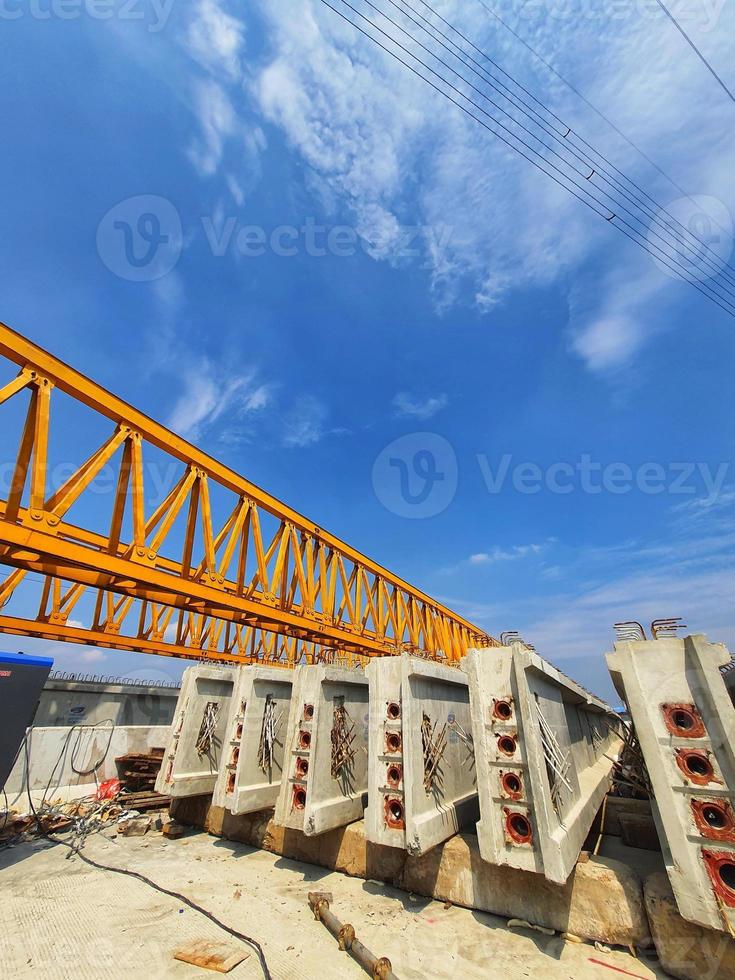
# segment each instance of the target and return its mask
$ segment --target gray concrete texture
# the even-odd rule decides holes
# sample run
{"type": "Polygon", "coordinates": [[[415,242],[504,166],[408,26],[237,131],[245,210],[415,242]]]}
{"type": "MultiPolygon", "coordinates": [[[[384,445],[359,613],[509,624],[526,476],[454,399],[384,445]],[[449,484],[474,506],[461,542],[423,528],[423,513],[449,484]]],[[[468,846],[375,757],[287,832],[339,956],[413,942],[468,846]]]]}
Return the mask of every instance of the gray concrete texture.
{"type": "Polygon", "coordinates": [[[399,658],[380,658],[370,662],[367,669],[370,686],[369,802],[365,820],[367,838],[371,843],[403,848],[413,855],[420,855],[450,837],[462,827],[473,825],[478,815],[477,788],[467,676],[459,669],[404,655],[399,658]]]}
{"type": "Polygon", "coordinates": [[[563,885],[575,867],[581,849],[610,784],[611,765],[622,742],[616,732],[617,721],[611,709],[521,643],[472,651],[461,661],[469,679],[481,812],[477,832],[481,856],[486,862],[543,874],[549,880],[563,885]]]}
{"type": "Polygon", "coordinates": [[[364,672],[320,664],[299,666],[294,670],[293,691],[285,739],[285,768],[276,806],[276,821],[283,826],[303,831],[307,836],[320,834],[362,818],[367,799],[368,745],[368,682],[364,672]]]}
{"type": "Polygon", "coordinates": [[[96,724],[110,719],[118,726],[171,725],[179,693],[179,687],[166,687],[153,684],[116,684],[50,677],[45,684],[32,725],[39,727],[68,726],[76,724],[96,724]]]}
{"type": "Polygon", "coordinates": [[[730,654],[723,644],[711,643],[701,634],[682,638],[670,637],[653,640],[618,642],[606,659],[617,690],[627,704],[647,767],[654,795],[652,808],[670,881],[682,917],[708,929],[732,932],[735,927],[735,756],[733,745],[735,734],[735,712],[721,668],[730,663],[730,654]]]}
{"type": "Polygon", "coordinates": [[[184,671],[179,697],[163,763],[156,782],[156,790],[172,797],[191,796],[213,792],[223,761],[222,757],[225,740],[230,729],[229,722],[237,669],[219,666],[195,665],[184,671]]]}
{"type": "Polygon", "coordinates": [[[236,677],[225,748],[214,792],[213,803],[237,815],[274,807],[277,801],[284,765],[285,742],[293,685],[293,674],[291,670],[253,665],[240,668],[236,677]]]}

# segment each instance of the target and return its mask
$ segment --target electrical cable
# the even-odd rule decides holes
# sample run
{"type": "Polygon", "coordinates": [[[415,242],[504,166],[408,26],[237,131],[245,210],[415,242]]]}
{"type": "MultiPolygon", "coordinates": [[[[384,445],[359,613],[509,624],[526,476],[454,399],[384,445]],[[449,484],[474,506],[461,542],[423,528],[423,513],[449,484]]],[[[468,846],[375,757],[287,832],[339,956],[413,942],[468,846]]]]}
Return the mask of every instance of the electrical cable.
{"type": "Polygon", "coordinates": [[[540,126],[558,143],[565,146],[578,159],[594,169],[599,177],[633,203],[642,208],[648,217],[670,234],[674,233],[683,247],[694,254],[695,260],[705,258],[712,268],[711,277],[725,276],[730,286],[735,286],[735,269],[667,211],[654,198],[617,168],[613,163],[581,137],[570,126],[460,31],[444,18],[425,0],[417,0],[459,37],[468,44],[523,92],[560,125],[564,131],[559,132],[542,118],[539,112],[518,96],[506,85],[482,67],[477,60],[440,30],[405,0],[399,0],[403,7],[398,7],[395,0],[387,0],[391,5],[425,32],[430,32],[401,8],[406,7],[414,13],[427,25],[461,54],[457,55],[433,34],[428,34],[479,77],[482,71],[483,79],[526,116],[532,115],[539,121],[534,124],[540,126]],[[656,211],[640,197],[623,186],[614,173],[620,176],[655,207],[656,211]],[[615,173],[606,170],[597,160],[591,160],[589,151],[615,173]],[[577,147],[569,140],[572,136],[588,148],[577,147]],[[680,232],[684,232],[693,244],[684,241],[680,232]],[[671,220],[665,221],[661,216],[665,214],[671,220]],[[581,158],[576,149],[585,154],[581,158]],[[715,257],[711,259],[707,253],[711,253],[715,257]]]}
{"type": "Polygon", "coordinates": [[[663,2],[663,0],[655,0],[672,23],[687,42],[720,85],[731,100],[735,103],[735,97],[722,79],[682,27],[663,2]]]}
{"type": "Polygon", "coordinates": [[[609,222],[616,220],[621,224],[614,226],[636,244],[655,257],[677,277],[688,283],[731,316],[735,316],[735,311],[724,298],[710,287],[689,277],[689,272],[670,255],[648,241],[628,222],[618,216],[615,212],[607,213],[598,209],[584,197],[610,210],[605,204],[531,147],[445,78],[434,70],[393,37],[379,27],[345,0],[340,1],[356,14],[460,96],[503,129],[515,140],[554,170],[559,176],[555,175],[481,119],[393,51],[326,0],[320,0],[324,5],[424,81],[516,152],[530,162],[605,220],[609,222]]]}
{"type": "Polygon", "coordinates": [[[258,956],[265,980],[272,980],[263,948],[258,941],[228,926],[208,911],[184,895],[164,887],[138,872],[97,862],[83,854],[79,848],[43,830],[40,816],[33,803],[30,787],[30,755],[26,733],[22,744],[25,748],[26,762],[26,775],[25,780],[29,806],[36,823],[37,831],[40,836],[54,844],[61,844],[70,850],[70,856],[77,856],[85,863],[98,870],[121,874],[139,880],[156,891],[175,899],[206,918],[229,935],[254,949],[258,956]]]}
{"type": "MultiPolygon", "coordinates": [[[[478,0],[485,10],[497,20],[550,70],[590,107],[617,133],[670,183],[673,187],[696,207],[700,207],[696,201],[618,128],[574,86],[569,82],[491,8],[482,0],[478,0]]],[[[570,127],[566,138],[573,138],[602,160],[624,180],[632,186],[670,219],[672,228],[677,227],[700,247],[704,247],[707,251],[712,251],[706,243],[678,220],[650,194],[624,173],[613,163],[570,127]]],[[[495,61],[441,15],[425,0],[418,0],[441,21],[459,36],[562,126],[568,126],[556,113],[535,96],[521,83],[506,71],[495,61]]],[[[713,252],[722,269],[729,269],[728,277],[735,283],[735,267],[713,252]]],[[[732,236],[732,231],[726,229],[709,214],[705,215],[726,234],[732,236]]]]}
{"type": "MultiPolygon", "coordinates": [[[[588,175],[580,171],[557,151],[542,142],[547,149],[586,180],[597,177],[632,204],[642,209],[647,217],[645,221],[619,202],[613,194],[603,188],[597,188],[617,206],[667,246],[678,248],[662,236],[651,224],[659,225],[667,235],[677,233],[678,245],[689,251],[695,260],[705,260],[712,266],[707,272],[707,278],[715,279],[724,273],[724,264],[720,259],[717,263],[706,254],[702,255],[702,249],[709,251],[706,244],[692,236],[695,247],[682,240],[675,226],[666,223],[640,198],[627,189],[610,173],[589,158],[589,154],[582,155],[567,141],[572,128],[563,123],[567,131],[560,134],[543,119],[538,112],[521,99],[516,103],[514,95],[509,88],[490,74],[473,58],[446,35],[437,29],[405,0],[399,0],[402,4],[417,15],[424,24],[409,15],[393,0],[386,1],[435,41],[475,75],[490,86],[529,119],[533,116],[539,121],[532,122],[541,128],[556,143],[586,167],[592,169],[592,174],[588,175]],[[461,53],[456,54],[444,41],[461,53]],[[479,71],[467,62],[465,58],[478,67],[479,71]],[[437,30],[438,38],[431,32],[437,30]]],[[[534,139],[539,138],[513,115],[489,97],[385,13],[370,0],[363,1],[430,55],[511,120],[534,139]]],[[[732,283],[727,281],[721,285],[735,300],[735,276],[732,283]]],[[[420,0],[430,11],[434,9],[424,0],[420,0]]]]}
{"type": "MultiPolygon", "coordinates": [[[[480,5],[514,37],[542,64],[564,84],[594,112],[619,136],[673,187],[683,197],[696,206],[697,204],[688,192],[627,135],[603,112],[587,98],[584,93],[580,90],[563,75],[521,35],[504,20],[495,10],[482,0],[476,0],[480,5]]],[[[705,214],[721,231],[730,234],[712,215],[705,214]]],[[[608,161],[609,165],[613,167],[624,179],[632,183],[628,177],[613,164],[608,161]]],[[[579,141],[585,144],[593,150],[590,144],[579,135],[573,133],[579,141]]],[[[645,190],[641,189],[642,193],[654,202],[654,200],[645,190]]]]}

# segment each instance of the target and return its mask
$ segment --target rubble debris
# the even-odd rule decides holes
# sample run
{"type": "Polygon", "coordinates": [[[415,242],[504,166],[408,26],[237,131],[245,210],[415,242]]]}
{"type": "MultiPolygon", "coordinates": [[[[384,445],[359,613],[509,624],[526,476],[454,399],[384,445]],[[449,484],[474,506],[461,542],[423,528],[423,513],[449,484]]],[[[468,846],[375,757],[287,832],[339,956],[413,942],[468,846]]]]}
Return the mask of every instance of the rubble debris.
{"type": "Polygon", "coordinates": [[[162,764],[165,751],[165,748],[152,748],[150,753],[131,753],[115,758],[121,788],[127,789],[133,792],[143,790],[153,790],[159,772],[162,764]]]}
{"type": "Polygon", "coordinates": [[[150,817],[134,817],[124,819],[118,822],[117,828],[119,834],[126,837],[131,836],[144,836],[149,830],[151,826],[151,821],[150,817]]]}

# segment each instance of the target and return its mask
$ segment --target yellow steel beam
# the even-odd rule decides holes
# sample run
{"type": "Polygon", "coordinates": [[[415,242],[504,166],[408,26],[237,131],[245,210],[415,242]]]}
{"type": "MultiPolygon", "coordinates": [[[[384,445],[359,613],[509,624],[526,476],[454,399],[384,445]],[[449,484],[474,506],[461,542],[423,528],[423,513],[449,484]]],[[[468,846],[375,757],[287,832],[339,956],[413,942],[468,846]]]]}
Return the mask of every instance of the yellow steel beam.
{"type": "MultiPolygon", "coordinates": [[[[60,604],[60,578],[76,585],[66,593],[66,606],[76,604],[84,588],[97,588],[97,619],[105,608],[122,622],[135,599],[179,610],[180,615],[211,618],[210,627],[218,637],[227,624],[257,626],[267,631],[366,655],[392,654],[407,650],[456,662],[469,646],[497,643],[481,630],[99,386],[1,323],[0,354],[21,368],[17,379],[0,390],[0,405],[29,387],[31,396],[8,501],[0,501],[0,561],[18,569],[36,571],[55,580],[53,602],[60,604]],[[60,489],[46,497],[46,469],[54,388],[115,423],[114,431],[60,489]],[[121,455],[108,536],[66,523],[64,517],[106,465],[121,455]],[[185,466],[183,475],[164,501],[148,515],[143,476],[144,445],[149,444],[185,466]],[[209,490],[216,485],[233,495],[230,515],[223,527],[214,526],[209,490]],[[179,512],[187,520],[180,560],[160,553],[179,512]],[[133,535],[130,543],[121,540],[125,509],[130,499],[133,535]],[[274,536],[267,538],[259,512],[278,522],[274,536]],[[20,504],[30,475],[29,507],[20,504]],[[203,542],[203,556],[194,559],[197,537],[203,542]]],[[[6,604],[22,579],[10,576],[0,583],[0,604],[6,604]]],[[[66,432],[65,457],[74,459],[73,432],[66,432]]],[[[182,657],[182,643],[167,643],[167,649],[182,657]]]]}

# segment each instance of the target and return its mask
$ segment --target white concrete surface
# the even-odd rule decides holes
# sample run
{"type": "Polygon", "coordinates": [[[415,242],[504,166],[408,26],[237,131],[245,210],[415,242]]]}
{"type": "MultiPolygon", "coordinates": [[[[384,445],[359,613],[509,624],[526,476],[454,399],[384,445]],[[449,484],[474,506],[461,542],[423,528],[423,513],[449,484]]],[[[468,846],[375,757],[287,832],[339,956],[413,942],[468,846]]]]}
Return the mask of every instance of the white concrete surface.
{"type": "Polygon", "coordinates": [[[477,791],[467,677],[461,670],[418,658],[404,656],[397,658],[380,658],[371,662],[367,669],[370,685],[370,736],[369,801],[366,816],[366,835],[371,842],[404,848],[413,854],[422,854],[451,836],[462,826],[473,825],[477,817],[477,791]],[[440,762],[430,786],[426,788],[421,724],[427,717],[438,742],[444,729],[444,745],[440,762]],[[454,724],[469,737],[464,741],[454,724]]]}
{"type": "Polygon", "coordinates": [[[226,734],[229,730],[229,720],[237,669],[220,666],[196,665],[185,670],[170,736],[163,762],[156,784],[156,791],[173,797],[192,796],[213,792],[220,768],[223,763],[222,757],[226,734]],[[197,748],[209,705],[217,713],[213,733],[204,751],[197,748]]]}
{"type": "Polygon", "coordinates": [[[271,808],[276,804],[284,766],[284,747],[293,686],[293,670],[252,665],[240,668],[237,674],[223,760],[218,775],[213,798],[214,805],[223,807],[236,815],[271,808]],[[273,713],[275,729],[271,764],[262,769],[259,760],[260,747],[266,710],[273,713]]]}
{"type": "Polygon", "coordinates": [[[669,877],[682,917],[712,930],[735,931],[735,709],[719,668],[730,662],[730,653],[724,645],[709,642],[702,634],[679,638],[618,642],[606,659],[617,690],[628,706],[647,766],[655,798],[651,803],[669,877]],[[693,760],[703,774],[690,771],[688,760],[693,760]],[[703,818],[709,814],[717,818],[709,822],[703,818]]]}
{"type": "MultiPolygon", "coordinates": [[[[136,870],[171,890],[182,892],[227,924],[257,939],[263,945],[274,980],[364,980],[366,975],[313,916],[307,905],[308,890],[327,890],[333,893],[332,911],[343,921],[351,921],[360,939],[377,955],[388,955],[399,980],[487,980],[488,976],[517,980],[540,977],[549,980],[601,980],[627,974],[645,980],[666,977],[655,965],[618,950],[608,952],[525,929],[509,929],[503,918],[420,898],[374,882],[350,877],[200,834],[172,842],[150,832],[145,837],[110,840],[98,835],[89,839],[84,852],[97,861],[136,870]]],[[[173,959],[173,952],[185,942],[200,938],[237,943],[203,917],[136,880],[92,869],[76,858],[66,860],[67,848],[42,845],[23,845],[0,852],[0,893],[3,899],[3,940],[0,944],[0,976],[20,980],[123,980],[138,976],[159,980],[204,980],[214,974],[173,959]]],[[[253,953],[227,976],[237,980],[259,980],[263,977],[253,953]]]]}
{"type": "Polygon", "coordinates": [[[276,820],[280,825],[303,831],[308,836],[317,835],[362,818],[367,799],[368,741],[368,681],[363,671],[319,664],[296,667],[286,738],[285,776],[282,780],[276,807],[276,820]],[[353,760],[336,775],[332,775],[332,739],[335,722],[335,711],[341,704],[346,710],[349,724],[354,726],[353,760]]]}
{"type": "MultiPolygon", "coordinates": [[[[116,757],[130,753],[148,753],[151,749],[165,746],[170,734],[170,726],[144,726],[116,726],[111,737],[108,726],[73,731],[68,727],[33,728],[29,730],[30,766],[30,786],[32,791],[43,792],[50,783],[52,791],[49,795],[54,799],[78,787],[87,792],[92,792],[97,783],[117,776],[116,757]],[[101,761],[94,773],[83,775],[74,772],[74,768],[85,771],[101,761]]],[[[26,755],[22,751],[5,786],[11,804],[25,796],[26,755]]]]}
{"type": "Polygon", "coordinates": [[[621,742],[607,724],[614,719],[609,708],[524,645],[516,643],[509,647],[496,647],[472,651],[461,662],[469,677],[477,761],[481,817],[476,829],[483,861],[539,873],[562,885],[575,867],[581,848],[608,789],[612,764],[621,742]],[[554,752],[558,761],[549,766],[547,753],[554,752]]]}

